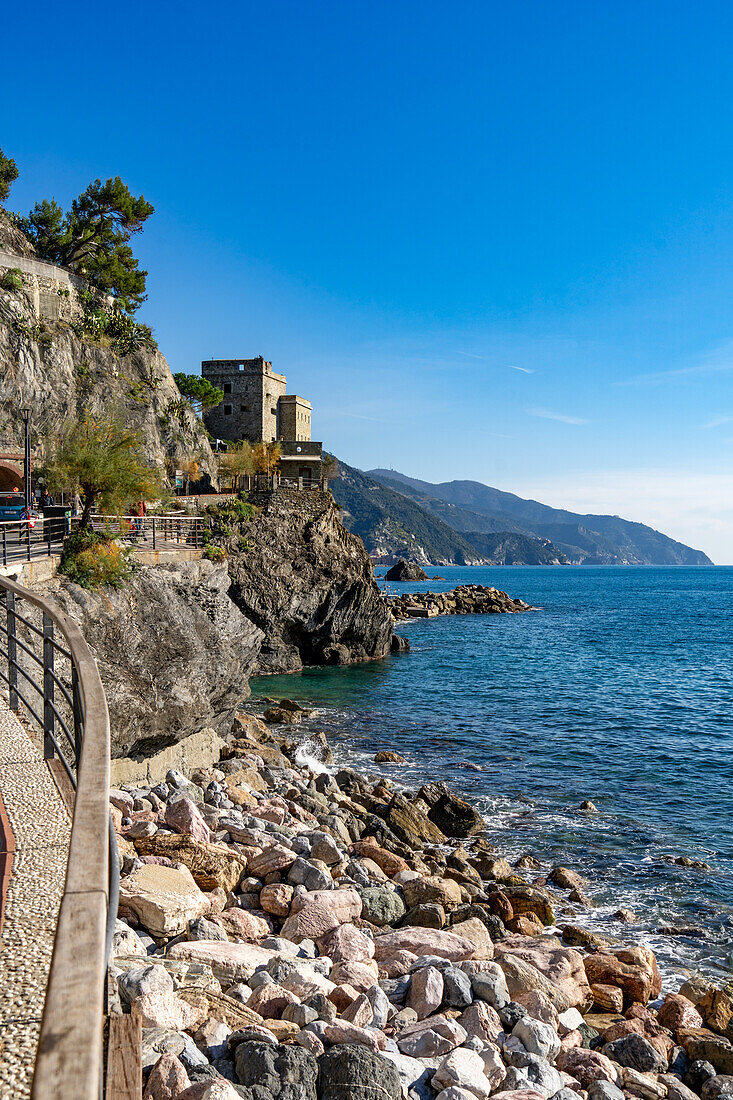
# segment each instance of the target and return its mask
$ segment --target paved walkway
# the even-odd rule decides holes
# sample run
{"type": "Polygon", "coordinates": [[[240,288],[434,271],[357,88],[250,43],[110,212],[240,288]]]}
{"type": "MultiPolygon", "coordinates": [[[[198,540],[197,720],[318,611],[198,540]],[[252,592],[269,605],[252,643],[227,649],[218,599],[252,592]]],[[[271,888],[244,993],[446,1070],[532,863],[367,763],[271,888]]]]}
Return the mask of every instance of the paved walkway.
{"type": "Polygon", "coordinates": [[[33,1068],[59,907],[63,891],[70,830],[70,822],[62,800],[41,755],[5,701],[0,698],[0,792],[15,838],[15,852],[7,894],[0,950],[0,1100],[19,1100],[30,1095],[33,1068]]]}

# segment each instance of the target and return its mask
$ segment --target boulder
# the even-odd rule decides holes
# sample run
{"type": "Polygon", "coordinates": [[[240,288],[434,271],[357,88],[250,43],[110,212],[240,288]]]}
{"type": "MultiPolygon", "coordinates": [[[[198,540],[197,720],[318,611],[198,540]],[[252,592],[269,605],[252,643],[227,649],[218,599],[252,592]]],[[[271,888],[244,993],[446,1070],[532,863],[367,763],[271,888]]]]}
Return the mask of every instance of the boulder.
{"type": "Polygon", "coordinates": [[[608,1058],[622,1066],[629,1067],[643,1073],[652,1072],[664,1072],[667,1068],[667,1061],[651,1043],[642,1035],[633,1032],[604,1045],[601,1052],[608,1058]]]}
{"type": "Polygon", "coordinates": [[[352,924],[343,924],[332,930],[321,939],[319,946],[321,953],[332,959],[334,963],[349,962],[365,962],[374,958],[375,948],[373,939],[352,924]]]}
{"type": "Polygon", "coordinates": [[[172,1053],[165,1053],[158,1059],[149,1075],[144,1095],[144,1100],[175,1100],[191,1083],[185,1068],[177,1056],[172,1053]]]}
{"type": "Polygon", "coordinates": [[[616,1066],[605,1056],[599,1052],[581,1047],[561,1051],[557,1058],[556,1063],[557,1068],[575,1078],[583,1088],[589,1089],[595,1081],[604,1080],[615,1084],[618,1080],[619,1072],[616,1066]]]}
{"type": "Polygon", "coordinates": [[[409,869],[406,860],[399,856],[378,845],[374,838],[366,838],[362,841],[358,841],[351,846],[350,850],[354,855],[371,859],[390,878],[402,871],[409,869]]]}
{"type": "Polygon", "coordinates": [[[400,558],[397,563],[390,568],[385,574],[385,580],[401,582],[414,581],[421,581],[428,580],[428,576],[420,566],[413,562],[409,562],[402,558],[400,558]]]}
{"type": "Polygon", "coordinates": [[[491,960],[494,956],[494,948],[493,943],[485,924],[477,917],[471,917],[465,920],[452,924],[451,929],[452,933],[470,941],[474,946],[474,958],[491,960]]]}
{"type": "Polygon", "coordinates": [[[349,923],[361,916],[362,912],[362,901],[358,891],[350,889],[322,890],[306,892],[294,896],[291,908],[291,914],[297,914],[308,905],[312,903],[318,904],[332,914],[337,924],[349,923]]]}
{"type": "Polygon", "coordinates": [[[318,1075],[318,1064],[313,1056],[300,1045],[273,1045],[263,1042],[250,1041],[237,1044],[234,1053],[237,1080],[247,1088],[256,1087],[258,1100],[266,1100],[270,1097],[274,1100],[316,1100],[316,1083],[318,1075]]]}
{"type": "Polygon", "coordinates": [[[220,888],[228,892],[236,889],[240,880],[247,872],[247,860],[230,846],[199,841],[189,835],[158,835],[136,840],[135,845],[140,856],[162,857],[184,864],[189,870],[200,889],[210,891],[220,888]]]}
{"type": "Polygon", "coordinates": [[[265,966],[274,958],[287,958],[279,952],[250,944],[241,944],[213,941],[178,942],[167,949],[167,958],[205,963],[210,965],[215,976],[221,980],[226,980],[229,984],[248,981],[258,967],[265,966]]]}
{"type": "Polygon", "coordinates": [[[249,861],[248,866],[248,874],[254,876],[262,878],[269,874],[283,870],[291,866],[295,861],[297,857],[295,852],[279,844],[273,843],[249,861]]]}
{"type": "Polygon", "coordinates": [[[417,1019],[421,1020],[437,1011],[443,1000],[444,985],[443,974],[433,966],[427,966],[413,973],[408,1000],[408,1004],[417,1014],[417,1019]]]}
{"type": "Polygon", "coordinates": [[[454,1020],[443,1016],[432,1016],[428,1020],[405,1028],[397,1038],[397,1042],[400,1052],[410,1057],[425,1059],[438,1057],[446,1054],[463,1043],[467,1037],[465,1030],[454,1020]]]}
{"type": "Polygon", "coordinates": [[[593,998],[584,967],[584,958],[575,950],[565,947],[553,936],[531,937],[510,936],[495,945],[495,958],[506,972],[510,993],[520,993],[532,988],[538,989],[547,995],[560,1013],[571,1006],[585,1011],[591,1007],[593,998]],[[537,972],[545,980],[538,983],[535,976],[537,972]],[[532,971],[527,971],[522,963],[532,966],[532,971]]]}
{"type": "Polygon", "coordinates": [[[448,911],[460,905],[462,900],[461,888],[457,882],[452,879],[435,876],[419,877],[404,884],[403,891],[406,904],[410,907],[432,902],[440,905],[444,910],[448,911]]]}
{"type": "Polygon", "coordinates": [[[479,1100],[486,1100],[491,1092],[491,1084],[484,1072],[484,1064],[479,1054],[472,1050],[464,1048],[457,1048],[445,1057],[440,1064],[433,1078],[432,1085],[433,1089],[444,1089],[450,1087],[455,1087],[464,1089],[479,1100]]]}
{"type": "Polygon", "coordinates": [[[189,1004],[170,990],[157,990],[140,995],[133,1003],[131,1011],[133,1018],[140,1019],[142,1028],[163,1028],[173,1030],[196,1030],[206,1019],[205,1013],[200,1007],[189,1004]]]}
{"type": "Polygon", "coordinates": [[[194,802],[185,796],[174,801],[169,801],[165,808],[164,819],[167,825],[177,833],[190,836],[194,840],[208,843],[211,838],[210,831],[202,814],[194,802]]]}
{"type": "Polygon", "coordinates": [[[733,1075],[733,1044],[724,1037],[704,1028],[696,1029],[683,1029],[678,1032],[678,1039],[692,1061],[701,1060],[710,1062],[718,1074],[727,1075],[733,1075]]]}
{"type": "Polygon", "coordinates": [[[328,908],[316,901],[312,901],[296,912],[292,913],[283,924],[280,934],[283,938],[291,940],[295,943],[300,943],[303,939],[318,940],[340,925],[338,919],[328,908]]]}
{"type": "Polygon", "coordinates": [[[484,1042],[497,1043],[504,1029],[500,1018],[495,1009],[483,1001],[475,1001],[459,1016],[459,1023],[465,1030],[469,1037],[476,1037],[484,1042]]]}
{"type": "Polygon", "coordinates": [[[445,841],[445,836],[415,801],[411,801],[402,794],[398,793],[393,796],[386,813],[386,821],[390,828],[396,836],[411,848],[416,848],[426,844],[439,844],[445,841]]]}
{"type": "Polygon", "coordinates": [[[119,904],[135,914],[139,922],[153,936],[166,938],[184,931],[189,922],[209,911],[209,901],[199,888],[188,868],[176,869],[171,867],[144,865],[120,881],[119,904]]]}
{"type": "Polygon", "coordinates": [[[384,886],[370,886],[359,890],[362,903],[362,914],[365,920],[378,927],[382,927],[396,924],[405,914],[405,905],[400,895],[388,887],[384,886]]]}
{"type": "Polygon", "coordinates": [[[425,785],[419,792],[419,797],[429,805],[428,816],[447,837],[467,837],[485,829],[485,823],[480,813],[467,802],[455,795],[443,782],[425,785]]]}
{"type": "Polygon", "coordinates": [[[642,947],[632,948],[611,948],[586,956],[584,960],[585,971],[589,982],[606,984],[616,986],[623,991],[625,1006],[637,1002],[644,1004],[661,993],[661,979],[654,954],[650,949],[642,947]]]}
{"type": "Polygon", "coordinates": [[[475,949],[472,942],[449,931],[416,927],[407,927],[375,937],[375,957],[379,962],[386,961],[391,957],[402,951],[409,951],[418,956],[425,955],[434,955],[452,961],[459,961],[473,958],[475,949]]]}
{"type": "Polygon", "coordinates": [[[392,1062],[364,1046],[346,1043],[329,1049],[319,1060],[318,1079],[318,1100],[396,1100],[402,1100],[403,1093],[399,1073],[392,1062]]]}

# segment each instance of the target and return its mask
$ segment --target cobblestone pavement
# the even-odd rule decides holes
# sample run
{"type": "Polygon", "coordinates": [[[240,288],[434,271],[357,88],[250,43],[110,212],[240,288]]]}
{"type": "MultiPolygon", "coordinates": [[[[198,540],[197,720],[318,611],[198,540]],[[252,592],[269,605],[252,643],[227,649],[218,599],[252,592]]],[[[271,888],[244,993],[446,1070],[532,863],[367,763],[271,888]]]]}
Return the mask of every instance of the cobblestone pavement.
{"type": "Polygon", "coordinates": [[[64,805],[41,755],[5,701],[0,698],[0,792],[15,838],[16,849],[7,896],[0,951],[0,1100],[19,1100],[30,1095],[33,1068],[59,906],[62,897],[68,850],[70,823],[64,805]]]}

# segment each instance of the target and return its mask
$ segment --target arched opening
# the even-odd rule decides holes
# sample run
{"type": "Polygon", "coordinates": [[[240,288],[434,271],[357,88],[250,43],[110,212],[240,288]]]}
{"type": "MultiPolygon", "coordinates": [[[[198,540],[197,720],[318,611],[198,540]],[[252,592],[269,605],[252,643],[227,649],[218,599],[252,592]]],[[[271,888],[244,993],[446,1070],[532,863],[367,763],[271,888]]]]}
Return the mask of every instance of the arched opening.
{"type": "Polygon", "coordinates": [[[23,491],[23,474],[21,469],[14,464],[0,459],[0,492],[10,492],[16,489],[23,491]]]}

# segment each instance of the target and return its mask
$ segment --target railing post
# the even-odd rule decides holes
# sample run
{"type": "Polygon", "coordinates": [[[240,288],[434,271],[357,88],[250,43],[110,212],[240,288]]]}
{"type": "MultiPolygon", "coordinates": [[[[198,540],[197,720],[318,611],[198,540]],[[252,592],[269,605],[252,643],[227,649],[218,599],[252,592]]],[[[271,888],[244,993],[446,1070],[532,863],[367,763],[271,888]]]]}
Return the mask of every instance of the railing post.
{"type": "Polygon", "coordinates": [[[3,546],[3,565],[6,566],[7,564],[7,548],[6,529],[3,524],[2,536],[3,546]]]}
{"type": "Polygon", "coordinates": [[[31,550],[30,529],[30,521],[27,521],[26,528],[26,538],[27,560],[29,563],[31,560],[31,550]]]}
{"type": "Polygon", "coordinates": [[[78,774],[81,759],[83,735],[83,717],[78,674],[75,664],[72,662],[71,669],[72,685],[73,718],[74,740],[74,746],[75,766],[78,774]]]}
{"type": "Polygon", "coordinates": [[[52,553],[52,534],[51,523],[49,522],[47,530],[48,557],[51,557],[52,553]]]}
{"type": "Polygon", "coordinates": [[[44,611],[43,616],[43,659],[44,681],[43,691],[44,701],[44,759],[51,759],[54,755],[54,746],[53,741],[55,730],[55,719],[53,706],[54,700],[54,681],[53,677],[54,665],[54,647],[53,643],[54,633],[53,619],[44,611]]]}
{"type": "Polygon", "coordinates": [[[156,549],[156,518],[154,515],[152,518],[152,547],[155,552],[156,549]]]}
{"type": "Polygon", "coordinates": [[[8,649],[8,671],[9,705],[14,712],[19,710],[19,701],[17,691],[18,674],[17,667],[16,621],[15,612],[15,593],[7,589],[5,594],[8,649]]]}

